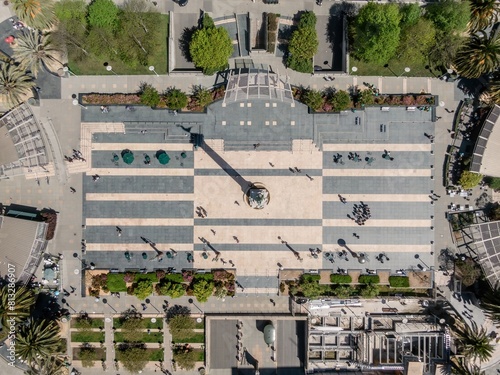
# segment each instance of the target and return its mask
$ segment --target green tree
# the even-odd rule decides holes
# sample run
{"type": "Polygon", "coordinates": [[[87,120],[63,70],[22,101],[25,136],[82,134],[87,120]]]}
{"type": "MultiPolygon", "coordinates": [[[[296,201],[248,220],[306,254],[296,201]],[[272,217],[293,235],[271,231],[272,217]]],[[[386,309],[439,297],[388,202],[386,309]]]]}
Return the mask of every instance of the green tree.
{"type": "Polygon", "coordinates": [[[500,327],[500,289],[496,289],[488,291],[481,300],[481,306],[485,313],[493,322],[497,327],[500,327]]]}
{"type": "Polygon", "coordinates": [[[378,285],[374,284],[368,284],[361,288],[360,293],[361,296],[367,298],[372,298],[378,296],[380,292],[380,289],[378,285]]]}
{"type": "Polygon", "coordinates": [[[5,285],[0,288],[0,314],[1,324],[6,331],[10,328],[9,319],[13,317],[16,323],[21,323],[27,319],[30,315],[31,311],[36,299],[33,291],[25,287],[16,286],[15,289],[14,299],[9,298],[9,290],[8,285],[5,285]],[[9,303],[15,302],[12,307],[9,303]]]}
{"type": "Polygon", "coordinates": [[[114,31],[117,29],[119,22],[119,9],[117,5],[111,0],[92,0],[88,7],[88,11],[87,18],[88,22],[91,27],[98,27],[114,31]]]}
{"type": "Polygon", "coordinates": [[[142,318],[138,316],[129,316],[128,318],[124,319],[121,326],[123,337],[126,342],[140,342],[144,334],[142,330],[144,328],[144,324],[142,318]]]}
{"type": "Polygon", "coordinates": [[[82,366],[85,367],[93,367],[97,358],[97,354],[95,348],[91,345],[87,344],[85,344],[80,347],[79,356],[79,358],[82,362],[82,366]]]}
{"type": "Polygon", "coordinates": [[[190,347],[185,346],[175,347],[173,354],[173,358],[177,365],[181,368],[186,370],[190,370],[194,369],[196,362],[198,358],[197,352],[193,351],[194,350],[190,347]]]}
{"type": "Polygon", "coordinates": [[[11,0],[14,12],[22,22],[26,23],[27,25],[36,29],[43,30],[50,28],[55,23],[54,2],[51,0],[11,0]]]}
{"type": "Polygon", "coordinates": [[[124,368],[132,373],[138,373],[143,370],[146,365],[148,361],[148,357],[146,349],[142,347],[132,346],[127,346],[119,351],[119,361],[122,362],[124,368]]]}
{"type": "Polygon", "coordinates": [[[428,59],[428,55],[431,48],[435,45],[436,31],[434,24],[430,21],[421,17],[417,22],[407,27],[402,31],[399,46],[396,55],[399,60],[409,65],[415,65],[425,63],[428,59]]]}
{"type": "Polygon", "coordinates": [[[429,60],[434,66],[441,67],[448,67],[454,63],[457,54],[459,50],[463,47],[467,40],[463,35],[459,34],[448,33],[444,33],[436,28],[436,42],[434,46],[430,49],[429,56],[429,60]]]}
{"type": "Polygon", "coordinates": [[[42,320],[36,320],[30,319],[24,324],[20,325],[16,339],[16,355],[25,360],[31,367],[37,357],[48,358],[53,354],[56,353],[60,345],[61,341],[59,334],[60,330],[59,326],[56,321],[42,320]]]}
{"type": "Polygon", "coordinates": [[[200,107],[207,107],[213,100],[213,96],[211,91],[206,88],[201,87],[203,86],[198,85],[193,87],[192,94],[193,99],[197,102],[200,107]]]}
{"type": "Polygon", "coordinates": [[[356,57],[362,61],[380,64],[388,62],[394,55],[399,44],[400,32],[400,24],[401,16],[399,12],[399,6],[395,4],[381,4],[370,2],[361,8],[353,24],[354,33],[353,52],[356,57]]]}
{"type": "Polygon", "coordinates": [[[64,359],[59,355],[53,355],[48,357],[40,357],[35,359],[30,368],[26,373],[26,375],[63,375],[67,374],[67,370],[64,359]]]}
{"type": "Polygon", "coordinates": [[[350,107],[351,103],[351,98],[348,92],[343,90],[339,90],[332,96],[331,101],[330,101],[336,111],[342,111],[346,110],[350,107]]]}
{"type": "Polygon", "coordinates": [[[99,27],[93,27],[88,33],[84,43],[86,48],[97,57],[106,58],[107,56],[111,56],[118,57],[118,50],[115,45],[116,41],[113,33],[110,29],[99,27]]]}
{"type": "Polygon", "coordinates": [[[485,375],[485,372],[481,370],[481,367],[475,364],[472,364],[468,363],[468,361],[463,358],[456,358],[452,361],[451,366],[451,374],[456,375],[485,375]]]}
{"type": "Polygon", "coordinates": [[[150,84],[142,84],[140,90],[140,99],[141,103],[152,107],[156,107],[159,103],[160,101],[160,95],[157,89],[150,84]]]}
{"type": "Polygon", "coordinates": [[[203,15],[202,22],[202,28],[214,28],[215,26],[215,24],[213,20],[208,13],[204,13],[203,15]]]}
{"type": "Polygon", "coordinates": [[[166,295],[171,297],[172,298],[178,298],[184,295],[186,293],[182,284],[169,281],[165,281],[160,284],[157,284],[157,291],[162,295],[166,295]]]}
{"type": "Polygon", "coordinates": [[[141,300],[145,299],[146,298],[151,295],[153,291],[153,287],[152,282],[151,280],[140,280],[134,288],[134,295],[141,300]]]}
{"type": "Polygon", "coordinates": [[[49,34],[43,34],[37,30],[23,30],[22,34],[18,36],[16,45],[13,48],[13,59],[20,63],[21,67],[31,72],[36,77],[38,73],[39,69],[45,69],[54,63],[62,64],[57,60],[56,56],[59,52],[53,45],[49,34]]]}
{"type": "Polygon", "coordinates": [[[32,96],[32,89],[36,86],[32,76],[28,74],[21,68],[15,65],[4,62],[0,62],[0,96],[12,107],[26,100],[32,96]]]}
{"type": "Polygon", "coordinates": [[[316,23],[316,15],[312,12],[304,12],[299,21],[298,27],[292,34],[288,47],[289,55],[287,61],[287,65],[292,69],[300,72],[309,73],[313,71],[312,60],[317,51],[319,43],[315,27],[316,23]]]}
{"type": "Polygon", "coordinates": [[[485,31],[481,31],[476,34],[472,35],[469,41],[459,52],[457,56],[455,65],[458,73],[467,78],[477,78],[484,74],[489,73],[497,69],[500,64],[500,35],[496,33],[492,33],[489,36],[485,31]]]}
{"type": "Polygon", "coordinates": [[[201,68],[206,75],[212,75],[218,71],[226,68],[229,59],[233,52],[233,48],[231,40],[227,31],[223,27],[212,28],[203,28],[195,31],[189,44],[189,51],[193,62],[197,68],[201,68]]]}
{"type": "Polygon", "coordinates": [[[463,189],[471,189],[478,185],[482,180],[483,179],[483,175],[476,173],[468,171],[463,171],[460,178],[459,183],[463,189]]]}
{"type": "Polygon", "coordinates": [[[320,91],[309,89],[303,94],[303,102],[313,110],[315,111],[319,109],[320,109],[323,104],[323,95],[320,91]]]}
{"type": "Polygon", "coordinates": [[[491,189],[496,190],[500,190],[500,178],[496,177],[485,176],[484,179],[485,182],[491,189]]]}
{"type": "MultiPolygon", "coordinates": [[[[484,92],[486,93],[488,98],[489,104],[500,104],[500,73],[496,71],[493,75],[492,79],[490,80],[489,85],[486,91],[484,92]]],[[[500,190],[500,183],[499,183],[496,188],[491,187],[496,190],[500,190]]]]}
{"type": "Polygon", "coordinates": [[[494,346],[491,344],[489,335],[484,327],[478,328],[475,322],[471,320],[472,327],[464,323],[456,327],[455,334],[458,341],[458,346],[461,354],[462,354],[468,359],[473,361],[478,360],[482,363],[490,359],[494,351],[494,346]]]}
{"type": "Polygon", "coordinates": [[[52,32],[52,38],[56,47],[62,50],[66,49],[68,54],[72,60],[79,61],[89,54],[86,44],[87,26],[86,14],[87,14],[86,4],[84,0],[62,0],[56,3],[55,9],[55,13],[59,21],[57,29],[52,32]]]}
{"type": "Polygon", "coordinates": [[[372,90],[367,89],[362,91],[361,91],[358,95],[357,99],[359,104],[364,105],[370,105],[374,104],[374,95],[372,90]]]}
{"type": "Polygon", "coordinates": [[[469,31],[474,32],[488,28],[488,26],[492,25],[498,21],[498,14],[500,11],[500,4],[498,4],[496,0],[469,0],[470,6],[470,13],[471,11],[469,26],[469,31]]]}
{"type": "Polygon", "coordinates": [[[478,279],[481,275],[481,269],[475,261],[470,258],[467,258],[463,261],[458,259],[455,263],[455,275],[461,279],[463,285],[466,287],[472,286],[478,279]]]}
{"type": "Polygon", "coordinates": [[[210,296],[212,296],[214,289],[214,284],[212,281],[208,281],[203,279],[196,279],[193,283],[193,294],[197,299],[200,302],[206,302],[210,296]]]}
{"type": "Polygon", "coordinates": [[[304,297],[311,298],[315,298],[323,294],[323,289],[321,285],[319,284],[318,280],[302,278],[300,284],[300,289],[304,297]]]}
{"type": "Polygon", "coordinates": [[[175,110],[179,110],[186,107],[188,102],[188,99],[186,94],[179,89],[175,88],[169,88],[165,93],[166,104],[169,109],[175,110]]]}
{"type": "Polygon", "coordinates": [[[426,17],[435,23],[436,28],[446,34],[449,34],[455,32],[464,32],[470,19],[470,10],[469,1],[441,0],[439,1],[430,3],[426,7],[426,17]]]}
{"type": "Polygon", "coordinates": [[[400,7],[400,11],[401,17],[400,25],[402,29],[413,25],[417,23],[421,17],[422,9],[418,3],[412,3],[408,4],[405,4],[400,7]]]}
{"type": "Polygon", "coordinates": [[[334,295],[335,295],[339,298],[347,298],[352,295],[355,290],[352,286],[346,285],[342,285],[335,287],[333,290],[334,295]]]}
{"type": "Polygon", "coordinates": [[[181,314],[177,315],[176,315],[169,320],[168,324],[170,332],[174,335],[178,332],[186,330],[192,330],[195,328],[195,324],[194,320],[188,315],[181,314]]]}

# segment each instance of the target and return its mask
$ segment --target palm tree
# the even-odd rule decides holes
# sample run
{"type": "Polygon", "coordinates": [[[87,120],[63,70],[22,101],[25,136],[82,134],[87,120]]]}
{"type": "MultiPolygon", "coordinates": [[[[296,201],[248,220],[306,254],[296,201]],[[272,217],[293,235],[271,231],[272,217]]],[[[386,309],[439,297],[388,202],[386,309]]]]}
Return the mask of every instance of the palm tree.
{"type": "Polygon", "coordinates": [[[9,105],[14,106],[22,102],[28,98],[32,92],[32,90],[35,86],[32,75],[26,74],[25,70],[13,64],[2,62],[0,62],[0,98],[4,99],[9,105]]]}
{"type": "MultiPolygon", "coordinates": [[[[488,95],[489,103],[487,104],[500,104],[500,73],[496,72],[493,76],[486,91],[484,92],[488,95]]],[[[500,326],[500,307],[497,306],[500,305],[500,291],[496,290],[492,294],[493,300],[493,304],[497,304],[496,314],[496,323],[500,326]],[[496,293],[496,298],[495,296],[496,293]]],[[[487,307],[484,309],[488,311],[487,307]]]]}
{"type": "Polygon", "coordinates": [[[497,22],[498,18],[498,13],[500,10],[500,4],[497,3],[497,0],[469,0],[470,5],[471,15],[470,21],[468,26],[470,31],[474,32],[485,29],[489,26],[497,22]]]}
{"type": "Polygon", "coordinates": [[[466,364],[465,360],[462,358],[458,359],[458,357],[456,360],[452,362],[451,371],[452,374],[457,375],[485,375],[485,372],[481,370],[480,366],[473,364],[466,364]]]}
{"type": "Polygon", "coordinates": [[[489,37],[484,31],[480,31],[477,35],[472,35],[468,43],[458,53],[455,63],[458,73],[464,77],[469,78],[478,78],[483,74],[491,72],[498,68],[500,60],[500,34],[493,33],[489,37]]]}
{"type": "MultiPolygon", "coordinates": [[[[500,289],[494,289],[485,294],[481,301],[482,302],[481,306],[485,312],[486,315],[492,320],[494,324],[498,327],[500,326],[500,289]]],[[[498,80],[495,82],[496,88],[496,102],[500,97],[500,83],[498,80]]],[[[487,90],[492,90],[493,82],[487,90]]],[[[493,95],[492,93],[489,95],[493,95]]]]}
{"type": "Polygon", "coordinates": [[[51,356],[48,358],[36,358],[30,369],[25,373],[28,375],[60,375],[67,374],[67,371],[65,367],[65,362],[61,357],[57,356],[51,356]]]}
{"type": "Polygon", "coordinates": [[[0,290],[0,320],[3,327],[7,328],[9,325],[8,320],[13,316],[17,323],[18,323],[28,318],[30,314],[30,310],[34,303],[36,298],[32,290],[28,289],[25,287],[16,287],[14,298],[9,298],[9,289],[7,285],[4,285],[0,290]],[[10,301],[16,301],[13,306],[8,305],[10,301]]]}
{"type": "Polygon", "coordinates": [[[492,355],[494,351],[494,346],[490,343],[490,339],[485,328],[478,329],[477,325],[473,322],[471,327],[466,324],[459,325],[455,331],[456,337],[459,341],[458,346],[461,352],[466,358],[474,360],[478,359],[482,362],[487,361],[492,355]]]}
{"type": "Polygon", "coordinates": [[[59,51],[51,44],[50,34],[44,34],[37,30],[26,30],[18,37],[16,45],[13,48],[13,59],[20,63],[21,67],[31,72],[36,78],[39,68],[45,68],[54,62],[58,62],[55,56],[59,51]]]}
{"type": "Polygon", "coordinates": [[[27,24],[27,25],[36,29],[43,30],[50,28],[55,22],[54,4],[53,0],[12,0],[12,3],[14,11],[21,21],[27,24]]]}
{"type": "Polygon", "coordinates": [[[56,321],[42,320],[38,320],[28,319],[25,324],[21,324],[16,338],[16,355],[27,361],[32,369],[36,360],[42,358],[48,359],[55,353],[56,353],[61,342],[59,334],[60,328],[56,321]]]}

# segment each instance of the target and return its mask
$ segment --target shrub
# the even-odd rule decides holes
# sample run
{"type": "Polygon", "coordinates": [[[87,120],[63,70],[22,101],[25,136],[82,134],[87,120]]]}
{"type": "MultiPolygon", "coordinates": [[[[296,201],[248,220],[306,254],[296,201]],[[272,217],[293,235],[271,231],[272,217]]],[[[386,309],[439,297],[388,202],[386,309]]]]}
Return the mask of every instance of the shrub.
{"type": "Polygon", "coordinates": [[[131,272],[127,272],[123,277],[124,282],[126,283],[130,283],[134,281],[135,277],[136,276],[132,273],[131,272]]]}
{"type": "Polygon", "coordinates": [[[196,103],[196,105],[203,108],[209,105],[213,100],[213,93],[209,90],[199,85],[193,88],[192,100],[196,103]]]}
{"type": "Polygon", "coordinates": [[[375,285],[371,283],[366,285],[360,290],[360,295],[363,297],[375,297],[379,295],[380,291],[378,285],[375,285]]]}
{"type": "Polygon", "coordinates": [[[108,288],[110,292],[125,292],[127,289],[123,274],[117,274],[110,273],[107,277],[107,288],[108,288]]]}
{"type": "Polygon", "coordinates": [[[487,185],[492,189],[498,191],[496,190],[500,190],[500,178],[486,176],[484,180],[487,185]]]}
{"type": "Polygon", "coordinates": [[[174,273],[172,274],[167,274],[164,276],[164,280],[167,281],[169,281],[177,283],[183,283],[184,281],[183,275],[178,273],[174,273]]]}
{"type": "Polygon", "coordinates": [[[93,275],[91,279],[91,288],[97,290],[98,293],[101,289],[105,292],[109,291],[108,290],[107,283],[107,274],[103,273],[95,275],[93,275]]]}
{"type": "Polygon", "coordinates": [[[406,288],[410,286],[409,279],[407,276],[390,276],[389,279],[389,283],[391,287],[397,287],[406,288]]]}
{"type": "Polygon", "coordinates": [[[370,105],[374,104],[374,96],[372,90],[367,89],[367,90],[362,91],[358,96],[358,100],[359,104],[364,105],[370,105]]]}
{"type": "Polygon", "coordinates": [[[165,93],[165,101],[168,108],[174,110],[179,110],[186,107],[188,102],[188,99],[186,94],[179,89],[175,88],[169,88],[165,93]]]}
{"type": "Polygon", "coordinates": [[[476,173],[468,171],[463,171],[461,176],[459,182],[463,189],[471,189],[478,185],[481,181],[483,179],[483,175],[476,173]]]}
{"type": "Polygon", "coordinates": [[[160,101],[160,95],[157,89],[152,86],[153,85],[147,84],[141,84],[140,102],[143,104],[147,105],[151,107],[157,107],[160,101]]]}
{"type": "Polygon", "coordinates": [[[341,285],[336,287],[332,290],[332,291],[334,295],[340,298],[346,298],[350,296],[354,293],[355,289],[354,287],[347,285],[341,285]]]}
{"type": "MultiPolygon", "coordinates": [[[[212,279],[217,281],[226,280],[230,280],[234,279],[234,275],[232,273],[228,272],[225,270],[213,270],[211,275],[213,275],[212,279]]],[[[210,276],[207,277],[209,278],[205,278],[208,280],[210,279],[210,276]]],[[[211,274],[206,274],[209,275],[211,274]]]]}
{"type": "Polygon", "coordinates": [[[168,281],[161,281],[163,282],[156,285],[156,290],[158,294],[170,296],[172,298],[178,298],[184,295],[185,294],[185,290],[183,284],[176,283],[168,281]]]}
{"type": "Polygon", "coordinates": [[[331,273],[330,278],[331,283],[336,284],[349,284],[352,282],[352,278],[350,275],[336,274],[332,274],[331,273]]]}
{"type": "Polygon", "coordinates": [[[151,295],[153,291],[153,284],[151,280],[142,280],[137,283],[137,286],[134,287],[134,295],[138,297],[141,301],[142,300],[151,295]]]}
{"type": "Polygon", "coordinates": [[[191,283],[193,280],[193,271],[184,270],[183,272],[182,270],[182,277],[184,282],[191,283]]]}
{"type": "Polygon", "coordinates": [[[313,110],[315,111],[321,108],[321,107],[323,103],[323,96],[321,92],[316,90],[307,90],[303,95],[303,102],[313,110]]]}
{"type": "Polygon", "coordinates": [[[362,284],[377,284],[380,282],[380,278],[379,275],[360,275],[358,279],[358,282],[362,284]]]}
{"type": "Polygon", "coordinates": [[[140,282],[138,281],[148,280],[152,282],[157,282],[157,277],[155,272],[150,272],[148,273],[136,273],[134,278],[134,282],[140,282]]]}
{"type": "Polygon", "coordinates": [[[193,294],[197,299],[200,302],[206,302],[210,296],[212,296],[214,289],[214,283],[206,280],[200,279],[198,279],[194,281],[193,288],[193,294]]]}
{"type": "Polygon", "coordinates": [[[336,111],[343,111],[349,108],[350,107],[351,99],[349,93],[343,90],[339,90],[332,96],[331,101],[331,103],[336,111]]]}
{"type": "Polygon", "coordinates": [[[321,278],[321,276],[317,274],[306,274],[306,273],[301,276],[300,283],[307,282],[315,282],[313,281],[319,282],[319,281],[321,278]]]}
{"type": "Polygon", "coordinates": [[[159,281],[165,277],[166,272],[163,270],[158,270],[157,269],[156,274],[157,281],[159,281]]]}

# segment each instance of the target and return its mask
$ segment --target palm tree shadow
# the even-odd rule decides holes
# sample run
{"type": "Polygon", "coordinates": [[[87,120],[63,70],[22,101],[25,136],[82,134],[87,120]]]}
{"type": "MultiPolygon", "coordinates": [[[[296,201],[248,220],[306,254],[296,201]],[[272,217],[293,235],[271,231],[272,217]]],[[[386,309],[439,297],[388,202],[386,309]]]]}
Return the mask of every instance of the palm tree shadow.
{"type": "Polygon", "coordinates": [[[198,29],[195,25],[191,28],[185,27],[179,39],[179,47],[183,56],[188,62],[192,62],[192,61],[189,49],[189,45],[193,36],[194,32],[198,29]]]}

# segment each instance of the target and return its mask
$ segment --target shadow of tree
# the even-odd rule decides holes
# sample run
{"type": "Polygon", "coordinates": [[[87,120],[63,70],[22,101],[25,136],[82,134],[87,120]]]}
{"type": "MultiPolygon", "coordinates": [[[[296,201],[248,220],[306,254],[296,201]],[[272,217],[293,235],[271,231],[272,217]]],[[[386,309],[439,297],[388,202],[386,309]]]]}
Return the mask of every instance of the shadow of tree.
{"type": "Polygon", "coordinates": [[[192,61],[189,49],[189,45],[194,33],[198,28],[194,26],[190,28],[185,27],[180,38],[179,39],[179,47],[183,56],[188,62],[192,62],[192,61]]]}

